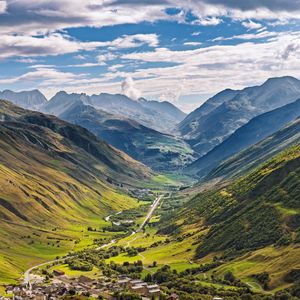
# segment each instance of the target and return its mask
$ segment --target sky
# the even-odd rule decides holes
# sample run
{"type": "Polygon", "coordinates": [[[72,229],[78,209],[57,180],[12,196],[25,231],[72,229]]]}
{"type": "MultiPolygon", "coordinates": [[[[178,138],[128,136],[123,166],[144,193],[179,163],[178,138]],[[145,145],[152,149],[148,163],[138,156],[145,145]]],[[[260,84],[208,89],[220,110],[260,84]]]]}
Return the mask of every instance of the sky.
{"type": "Polygon", "coordinates": [[[201,105],[206,99],[225,88],[240,89],[246,86],[259,85],[271,77],[289,75],[300,79],[300,0],[162,0],[0,0],[0,90],[10,89],[15,91],[37,89],[41,91],[49,98],[59,91],[93,94],[104,92],[125,94],[134,99],[141,97],[163,101],[170,101],[186,112],[191,111],[201,105]]]}

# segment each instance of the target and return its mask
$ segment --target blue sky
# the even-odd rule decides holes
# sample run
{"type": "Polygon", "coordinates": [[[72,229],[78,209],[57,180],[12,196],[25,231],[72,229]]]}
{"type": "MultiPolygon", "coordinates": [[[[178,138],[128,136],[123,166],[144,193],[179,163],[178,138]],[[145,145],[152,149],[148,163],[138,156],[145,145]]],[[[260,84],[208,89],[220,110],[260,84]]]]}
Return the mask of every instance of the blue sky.
{"type": "Polygon", "coordinates": [[[25,90],[39,88],[48,98],[61,90],[72,92],[92,94],[104,92],[123,93],[135,99],[142,97],[149,99],[168,100],[185,111],[191,111],[212,95],[226,88],[238,89],[251,85],[260,84],[270,77],[288,75],[300,78],[300,0],[273,1],[269,0],[254,1],[190,0],[185,4],[176,0],[92,0],[82,1],[76,0],[6,1],[0,0],[0,89],[25,90]]]}

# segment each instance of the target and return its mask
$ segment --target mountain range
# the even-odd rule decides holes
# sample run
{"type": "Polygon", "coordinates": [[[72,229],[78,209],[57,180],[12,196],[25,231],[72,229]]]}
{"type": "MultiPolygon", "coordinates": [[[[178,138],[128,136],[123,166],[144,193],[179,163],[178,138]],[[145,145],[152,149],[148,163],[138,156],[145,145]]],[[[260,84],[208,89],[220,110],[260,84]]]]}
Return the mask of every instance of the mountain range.
{"type": "Polygon", "coordinates": [[[82,102],[76,102],[62,113],[58,116],[64,120],[81,126],[92,132],[97,136],[117,148],[123,151],[135,159],[143,163],[157,171],[174,171],[194,161],[195,157],[194,152],[187,143],[182,140],[171,135],[161,133],[157,131],[144,126],[133,120],[123,117],[116,116],[95,108],[92,106],[83,104],[82,102]]]}
{"type": "Polygon", "coordinates": [[[212,179],[225,177],[228,178],[238,177],[245,174],[259,166],[262,163],[266,161],[279,152],[287,148],[300,142],[300,117],[291,122],[275,133],[269,136],[258,143],[245,149],[230,157],[221,163],[220,163],[205,176],[205,180],[210,180],[212,179]]]}
{"type": "Polygon", "coordinates": [[[246,148],[249,146],[253,145],[274,133],[296,118],[300,116],[300,98],[294,102],[255,117],[247,123],[239,128],[231,135],[221,143],[189,166],[186,171],[189,173],[195,172],[199,178],[205,177],[211,170],[220,164],[220,162],[246,148]]]}
{"type": "Polygon", "coordinates": [[[93,107],[117,116],[129,118],[138,122],[146,127],[162,132],[170,133],[174,126],[184,119],[185,114],[169,102],[148,101],[143,98],[137,100],[133,100],[124,95],[118,94],[111,94],[103,93],[96,95],[89,96],[85,94],[68,94],[63,91],[61,91],[51,98],[46,104],[41,107],[41,111],[49,114],[60,115],[71,105],[76,101],[80,101],[85,104],[93,106],[93,107]]]}
{"type": "Polygon", "coordinates": [[[198,109],[186,117],[177,127],[177,129],[193,148],[201,157],[221,143],[239,128],[247,123],[253,118],[268,111],[275,109],[295,101],[300,97],[300,81],[292,77],[287,76],[285,77],[273,78],[269,79],[260,86],[249,87],[240,91],[226,90],[211,98],[198,109]]]}
{"type": "Polygon", "coordinates": [[[45,96],[38,90],[26,91],[16,92],[9,90],[0,91],[0,99],[3,99],[8,100],[12,102],[17,105],[27,109],[37,110],[47,102],[47,100],[45,96]]]}
{"type": "Polygon", "coordinates": [[[69,94],[63,91],[59,92],[48,101],[39,91],[25,92],[16,93],[9,91],[1,92],[3,97],[20,105],[51,114],[75,124],[82,126],[94,133],[100,138],[157,171],[167,172],[183,170],[183,174],[199,178],[203,178],[225,160],[240,151],[259,142],[283,127],[299,116],[299,106],[300,90],[300,81],[290,76],[271,78],[259,86],[248,87],[242,90],[235,90],[227,89],[215,95],[194,111],[187,116],[172,104],[168,102],[149,101],[143,98],[133,100],[123,95],[102,93],[98,95],[76,94],[69,94]]]}

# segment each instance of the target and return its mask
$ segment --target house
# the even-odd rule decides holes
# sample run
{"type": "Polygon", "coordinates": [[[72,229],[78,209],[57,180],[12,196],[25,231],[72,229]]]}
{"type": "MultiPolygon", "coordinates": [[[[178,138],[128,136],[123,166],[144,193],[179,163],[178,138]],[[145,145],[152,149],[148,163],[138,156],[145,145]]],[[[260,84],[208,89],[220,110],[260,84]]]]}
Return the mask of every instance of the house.
{"type": "Polygon", "coordinates": [[[178,300],[179,298],[179,297],[176,293],[172,293],[171,295],[167,297],[167,300],[178,300]]]}
{"type": "Polygon", "coordinates": [[[130,281],[129,282],[129,286],[132,287],[136,285],[138,285],[144,282],[140,280],[132,280],[130,281]]]}
{"type": "Polygon", "coordinates": [[[126,278],[118,280],[118,282],[117,282],[119,286],[123,287],[128,285],[128,284],[130,280],[129,278],[126,278]]]}
{"type": "Polygon", "coordinates": [[[130,290],[134,293],[141,294],[139,295],[144,295],[148,292],[147,287],[148,286],[142,285],[135,285],[131,287],[130,286],[130,290]]]}
{"type": "Polygon", "coordinates": [[[160,289],[159,288],[156,288],[152,289],[148,289],[147,294],[148,296],[152,298],[153,297],[159,297],[160,293],[160,289]]]}
{"type": "Polygon", "coordinates": [[[214,297],[213,300],[223,300],[223,298],[219,297],[214,297]]]}
{"type": "Polygon", "coordinates": [[[152,284],[154,285],[148,285],[147,288],[150,289],[159,289],[159,286],[156,284],[152,284]]]}

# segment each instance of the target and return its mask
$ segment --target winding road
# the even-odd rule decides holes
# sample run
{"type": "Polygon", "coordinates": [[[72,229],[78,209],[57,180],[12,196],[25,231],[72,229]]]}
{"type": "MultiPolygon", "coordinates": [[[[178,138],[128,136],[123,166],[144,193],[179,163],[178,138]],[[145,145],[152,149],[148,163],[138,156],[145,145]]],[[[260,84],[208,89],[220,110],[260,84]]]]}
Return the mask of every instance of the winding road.
{"type": "MultiPolygon", "coordinates": [[[[63,258],[62,258],[42,263],[34,266],[25,271],[24,276],[24,283],[31,291],[32,285],[31,287],[30,275],[32,271],[40,267],[47,266],[47,265],[56,263],[64,261],[67,257],[63,258]]],[[[141,231],[152,216],[155,210],[158,206],[163,196],[159,195],[154,201],[151,205],[151,206],[145,218],[140,226],[137,230],[132,232],[131,235],[132,236],[141,231]]],[[[97,250],[99,250],[111,245],[115,244],[118,240],[117,239],[113,239],[108,243],[103,245],[97,248],[97,250]]],[[[105,218],[106,221],[109,221],[111,215],[105,218]]],[[[116,213],[120,215],[121,212],[116,213]]]]}

